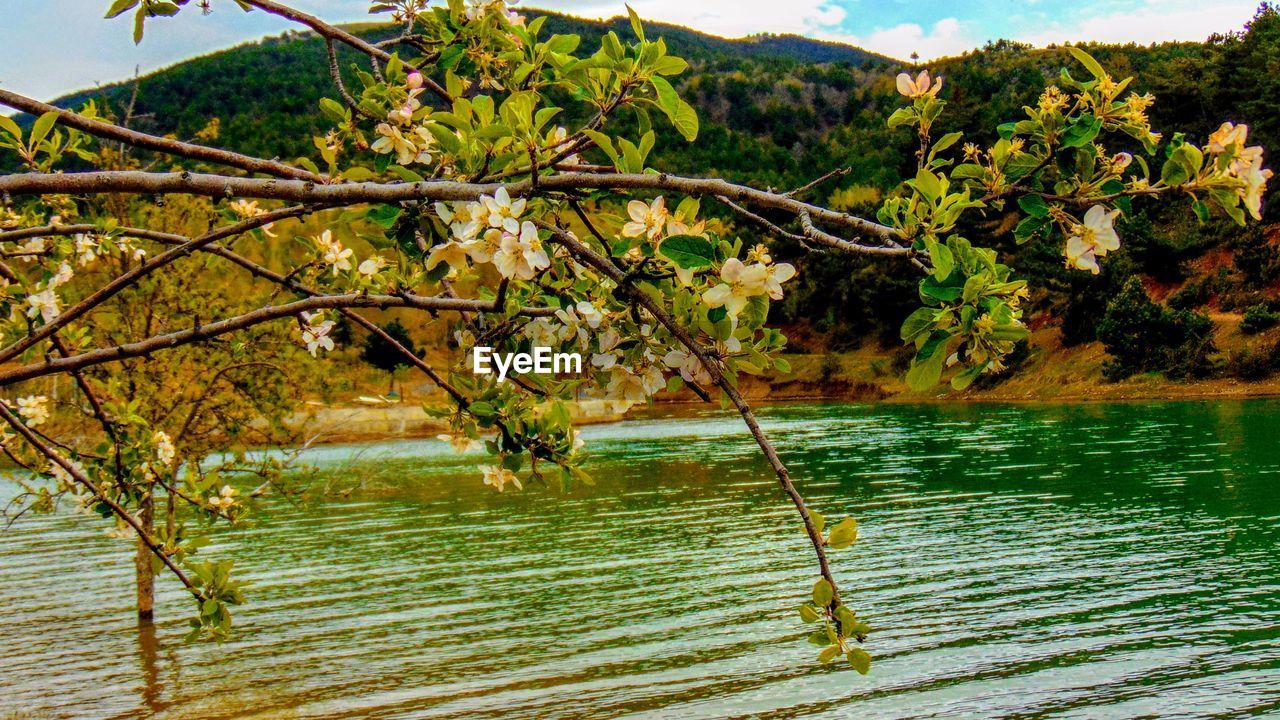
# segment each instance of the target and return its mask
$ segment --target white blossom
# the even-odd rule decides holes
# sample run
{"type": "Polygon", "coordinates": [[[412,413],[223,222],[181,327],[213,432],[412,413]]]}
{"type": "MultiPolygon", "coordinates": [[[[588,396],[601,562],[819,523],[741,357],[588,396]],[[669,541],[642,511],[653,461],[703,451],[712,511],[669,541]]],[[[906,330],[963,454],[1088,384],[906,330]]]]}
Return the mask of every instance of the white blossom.
{"type": "Polygon", "coordinates": [[[1098,275],[1100,269],[1096,259],[1120,247],[1120,240],[1113,227],[1114,218],[1119,215],[1119,210],[1108,212],[1102,205],[1094,205],[1086,213],[1082,225],[1076,226],[1067,241],[1066,248],[1067,266],[1088,271],[1098,275]]]}
{"type": "Polygon", "coordinates": [[[50,413],[46,396],[31,395],[17,398],[18,413],[28,426],[35,427],[47,422],[50,413]]]}
{"type": "Polygon", "coordinates": [[[665,206],[665,199],[660,196],[649,205],[639,200],[633,200],[628,203],[627,210],[631,221],[623,225],[622,234],[627,237],[637,237],[646,236],[651,240],[656,239],[662,232],[667,220],[668,212],[665,206]]]}
{"type": "Polygon", "coordinates": [[[521,482],[514,472],[504,467],[498,466],[481,466],[484,484],[492,486],[499,492],[503,491],[506,484],[511,483],[518,489],[522,489],[521,482]]]}
{"type": "Polygon", "coordinates": [[[173,461],[176,456],[176,450],[168,434],[163,431],[156,431],[153,435],[152,441],[155,448],[157,462],[163,466],[169,466],[173,461]]]}

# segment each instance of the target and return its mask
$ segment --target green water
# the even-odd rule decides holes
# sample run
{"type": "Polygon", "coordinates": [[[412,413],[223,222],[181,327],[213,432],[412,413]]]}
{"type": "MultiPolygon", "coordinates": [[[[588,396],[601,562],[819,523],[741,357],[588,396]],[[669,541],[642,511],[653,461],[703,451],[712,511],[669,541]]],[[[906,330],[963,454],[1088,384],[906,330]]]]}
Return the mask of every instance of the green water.
{"type": "Polygon", "coordinates": [[[877,662],[870,676],[816,664],[794,610],[815,578],[798,523],[736,419],[716,412],[590,428],[598,485],[566,495],[542,489],[500,496],[481,486],[472,457],[453,457],[435,440],[324,448],[309,457],[337,474],[370,479],[371,488],[322,508],[275,506],[249,531],[220,535],[209,554],[235,553],[252,585],[237,639],[222,646],[181,644],[183,600],[167,583],[155,635],[139,635],[130,616],[130,550],[81,516],[25,519],[0,536],[0,709],[38,717],[289,718],[530,718],[1241,717],[1280,713],[1280,402],[1048,406],[801,406],[769,408],[762,417],[812,503],[830,516],[851,513],[861,520],[862,540],[834,562],[848,599],[876,628],[867,645],[877,662]]]}

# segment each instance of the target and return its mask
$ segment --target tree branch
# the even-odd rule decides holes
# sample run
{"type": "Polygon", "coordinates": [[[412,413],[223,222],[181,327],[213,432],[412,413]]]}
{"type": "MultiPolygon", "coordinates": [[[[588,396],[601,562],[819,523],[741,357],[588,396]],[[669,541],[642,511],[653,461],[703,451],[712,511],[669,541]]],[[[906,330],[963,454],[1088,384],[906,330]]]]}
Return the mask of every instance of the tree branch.
{"type": "MultiPolygon", "coordinates": [[[[342,29],[325,22],[317,17],[270,0],[243,0],[248,4],[261,9],[266,12],[306,26],[324,38],[341,42],[363,53],[373,59],[385,62],[390,61],[392,54],[342,29]]],[[[446,103],[451,105],[454,99],[446,90],[424,74],[424,85],[446,103]]]]}
{"type": "Polygon", "coordinates": [[[610,278],[639,305],[653,315],[690,353],[694,354],[715,383],[725,394],[739,412],[752,435],[776,474],[780,485],[800,514],[818,560],[821,574],[831,585],[833,592],[832,609],[841,604],[838,587],[831,572],[825,550],[825,542],[814,524],[803,497],[796,488],[785,465],[757,421],[751,408],[732,382],[723,374],[717,361],[711,358],[703,347],[660,305],[648,294],[634,287],[633,280],[602,256],[562,229],[545,222],[538,222],[540,226],[550,231],[557,242],[590,266],[610,278]]]}
{"type": "MultiPolygon", "coordinates": [[[[352,294],[314,297],[282,305],[269,306],[238,316],[188,329],[110,348],[102,348],[65,358],[50,359],[0,372],[0,387],[6,387],[18,382],[48,375],[75,371],[82,368],[150,354],[157,351],[206,340],[276,319],[297,315],[305,311],[354,307],[406,307],[434,311],[495,311],[491,301],[457,299],[434,296],[352,294]]],[[[553,315],[557,308],[525,308],[518,314],[536,317],[553,315]]]]}
{"type": "Polygon", "coordinates": [[[229,226],[218,229],[159,255],[122,274],[33,332],[0,351],[0,363],[7,362],[97,306],[146,275],[188,255],[203,246],[227,237],[232,237],[275,221],[293,217],[312,211],[311,207],[299,206],[271,211],[229,226]]]}
{"type": "Polygon", "coordinates": [[[270,160],[265,160],[225,150],[150,135],[108,123],[84,117],[77,114],[0,88],[0,104],[38,116],[51,112],[57,113],[59,123],[102,139],[118,141],[138,148],[239,169],[248,172],[313,182],[326,182],[326,177],[270,160]]]}
{"type": "MultiPolygon", "coordinates": [[[[194,173],[152,173],[132,171],[102,171],[98,172],[45,174],[35,173],[0,176],[0,195],[133,193],[157,195],[174,194],[270,199],[338,206],[371,203],[395,203],[409,201],[473,201],[482,195],[492,195],[504,186],[512,197],[527,197],[533,194],[533,183],[528,179],[507,184],[430,180],[414,183],[349,183],[324,185],[294,180],[258,179],[194,173]]],[[[897,230],[862,218],[807,203],[784,195],[712,178],[691,178],[658,173],[595,173],[567,172],[539,177],[537,185],[542,192],[593,190],[645,190],[674,192],[694,196],[722,196],[744,205],[781,211],[799,216],[802,211],[821,223],[888,240],[899,237],[897,230]]]]}

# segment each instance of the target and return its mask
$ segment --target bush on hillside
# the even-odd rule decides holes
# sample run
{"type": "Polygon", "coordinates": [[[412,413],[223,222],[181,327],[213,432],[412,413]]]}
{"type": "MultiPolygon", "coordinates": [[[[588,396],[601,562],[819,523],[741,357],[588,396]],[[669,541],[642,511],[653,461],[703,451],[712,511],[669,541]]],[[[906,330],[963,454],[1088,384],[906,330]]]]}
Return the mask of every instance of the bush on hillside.
{"type": "Polygon", "coordinates": [[[1245,312],[1240,327],[1241,332],[1245,334],[1256,334],[1272,327],[1280,322],[1280,313],[1274,312],[1264,304],[1258,304],[1248,308],[1245,312]]]}
{"type": "Polygon", "coordinates": [[[1268,242],[1261,226],[1254,226],[1242,230],[1234,245],[1235,249],[1234,263],[1248,285],[1255,287],[1267,286],[1280,278],[1280,249],[1268,242]]]}
{"type": "Polygon", "coordinates": [[[1119,380],[1141,372],[1160,372],[1170,377],[1194,377],[1208,375],[1213,367],[1209,357],[1215,350],[1212,340],[1212,322],[1206,315],[1184,310],[1171,310],[1151,301],[1138,278],[1129,278],[1121,291],[1108,305],[1097,327],[1098,338],[1112,358],[1104,367],[1104,376],[1110,380],[1119,380]]]}
{"type": "Polygon", "coordinates": [[[1245,380],[1261,380],[1280,372],[1280,342],[1276,342],[1269,349],[1257,350],[1249,348],[1244,348],[1232,354],[1228,364],[1227,370],[1230,375],[1245,380]]]}

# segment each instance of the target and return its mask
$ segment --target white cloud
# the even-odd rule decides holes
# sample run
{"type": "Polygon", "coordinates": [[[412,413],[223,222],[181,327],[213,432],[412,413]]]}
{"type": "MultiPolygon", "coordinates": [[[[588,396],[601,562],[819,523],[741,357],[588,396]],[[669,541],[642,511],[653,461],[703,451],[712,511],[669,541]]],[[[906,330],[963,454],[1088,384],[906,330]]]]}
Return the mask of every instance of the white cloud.
{"type": "MultiPolygon", "coordinates": [[[[643,0],[631,0],[630,4],[642,18],[687,26],[697,30],[727,37],[738,37],[761,32],[798,34],[831,41],[847,43],[903,60],[916,51],[925,59],[957,54],[974,47],[978,44],[957,18],[945,18],[937,21],[927,30],[919,24],[905,23],[864,33],[852,34],[847,31],[848,11],[832,0],[643,0]]],[[[528,4],[584,17],[607,18],[619,15],[624,6],[617,0],[531,0],[528,4]]]]}
{"type": "Polygon", "coordinates": [[[1259,0],[1216,0],[1212,2],[1201,0],[1148,0],[1133,9],[1083,18],[1075,22],[1063,23],[1059,22],[1043,29],[1018,33],[1015,39],[1037,45],[1056,43],[1088,41],[1147,44],[1172,40],[1202,41],[1212,34],[1238,30],[1254,16],[1259,0]]]}
{"type": "MultiPolygon", "coordinates": [[[[629,0],[629,4],[643,19],[683,25],[700,31],[728,37],[737,37],[762,32],[816,35],[826,30],[836,31],[847,15],[846,11],[830,0],[753,0],[629,0]]],[[[625,14],[624,0],[530,0],[520,4],[591,18],[608,18],[625,14]]]]}
{"type": "Polygon", "coordinates": [[[816,33],[816,37],[848,43],[894,58],[905,59],[917,52],[922,60],[931,60],[941,57],[959,54],[976,47],[979,43],[969,30],[968,25],[951,16],[935,22],[928,30],[916,23],[904,23],[888,28],[874,30],[867,34],[855,35],[844,33],[816,33]]]}

